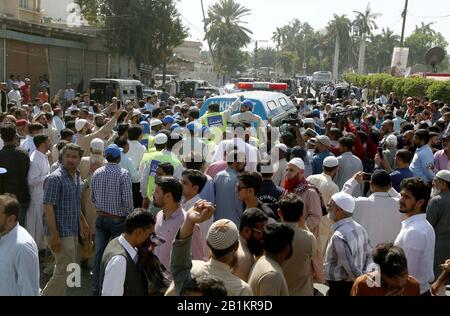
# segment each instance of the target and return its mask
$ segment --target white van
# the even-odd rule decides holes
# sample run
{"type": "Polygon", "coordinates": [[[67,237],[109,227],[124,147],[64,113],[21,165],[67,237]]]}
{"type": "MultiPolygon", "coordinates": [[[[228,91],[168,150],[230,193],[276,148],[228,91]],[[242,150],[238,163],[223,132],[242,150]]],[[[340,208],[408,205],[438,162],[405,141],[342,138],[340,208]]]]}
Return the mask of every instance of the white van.
{"type": "Polygon", "coordinates": [[[331,72],[327,71],[318,71],[313,74],[312,80],[312,84],[316,87],[320,87],[328,84],[332,82],[333,81],[332,74],[331,72]]]}
{"type": "Polygon", "coordinates": [[[91,79],[89,82],[89,90],[90,98],[100,103],[110,102],[114,96],[124,103],[127,100],[135,100],[136,102],[143,99],[144,96],[143,93],[144,86],[141,81],[135,80],[111,79],[91,79]]]}

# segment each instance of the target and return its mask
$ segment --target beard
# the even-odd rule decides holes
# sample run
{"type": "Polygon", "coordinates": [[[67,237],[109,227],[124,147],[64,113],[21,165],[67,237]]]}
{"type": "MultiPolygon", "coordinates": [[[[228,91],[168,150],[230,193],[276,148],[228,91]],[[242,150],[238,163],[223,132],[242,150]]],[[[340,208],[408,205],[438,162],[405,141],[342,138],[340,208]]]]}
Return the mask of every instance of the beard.
{"type": "Polygon", "coordinates": [[[437,195],[441,194],[441,190],[438,188],[433,187],[432,189],[431,196],[432,197],[439,196],[437,195]]]}
{"type": "Polygon", "coordinates": [[[336,222],[336,216],[335,212],[331,212],[329,211],[327,216],[329,220],[330,219],[332,222],[336,222]]]}
{"type": "Polygon", "coordinates": [[[251,253],[257,257],[261,256],[262,255],[264,251],[264,247],[261,241],[256,241],[252,236],[247,242],[247,246],[251,253]]]}
{"type": "Polygon", "coordinates": [[[400,203],[400,207],[399,209],[400,213],[405,214],[410,213],[408,212],[412,211],[412,209],[408,209],[405,204],[400,203]]]}

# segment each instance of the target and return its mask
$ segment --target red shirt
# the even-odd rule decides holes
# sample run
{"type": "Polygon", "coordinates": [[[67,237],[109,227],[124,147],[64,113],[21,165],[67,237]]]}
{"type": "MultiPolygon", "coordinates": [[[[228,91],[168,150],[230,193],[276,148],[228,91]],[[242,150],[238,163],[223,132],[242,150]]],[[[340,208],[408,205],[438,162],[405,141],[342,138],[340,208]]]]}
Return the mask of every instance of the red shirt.
{"type": "Polygon", "coordinates": [[[358,132],[354,124],[349,122],[345,127],[347,132],[347,133],[351,133],[355,135],[356,137],[353,154],[362,160],[362,158],[363,160],[365,155],[364,150],[364,148],[359,137],[358,132]]]}
{"type": "Polygon", "coordinates": [[[20,90],[21,90],[23,100],[22,102],[23,104],[27,104],[31,102],[31,86],[28,84],[26,84],[22,86],[20,90]]]}

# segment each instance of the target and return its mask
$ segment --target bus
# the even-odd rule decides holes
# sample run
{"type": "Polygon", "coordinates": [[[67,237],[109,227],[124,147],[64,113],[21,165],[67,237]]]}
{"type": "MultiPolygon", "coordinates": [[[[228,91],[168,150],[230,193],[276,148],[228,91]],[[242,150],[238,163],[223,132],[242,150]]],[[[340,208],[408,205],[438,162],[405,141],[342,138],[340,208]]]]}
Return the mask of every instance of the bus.
{"type": "Polygon", "coordinates": [[[332,83],[333,79],[332,78],[332,72],[328,71],[318,71],[313,74],[312,81],[313,86],[318,87],[319,87],[332,83]]]}

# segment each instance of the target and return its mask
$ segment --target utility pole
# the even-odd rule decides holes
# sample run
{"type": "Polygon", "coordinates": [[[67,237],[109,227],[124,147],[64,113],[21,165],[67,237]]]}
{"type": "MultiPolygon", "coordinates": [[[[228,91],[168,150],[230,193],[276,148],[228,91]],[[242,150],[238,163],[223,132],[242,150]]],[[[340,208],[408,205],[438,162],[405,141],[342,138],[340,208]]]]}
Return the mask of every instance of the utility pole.
{"type": "Polygon", "coordinates": [[[400,46],[403,47],[404,47],[405,32],[406,22],[407,13],[408,7],[408,0],[405,0],[405,7],[403,13],[402,12],[403,22],[402,28],[401,39],[400,46]]]}
{"type": "Polygon", "coordinates": [[[258,50],[258,42],[256,39],[255,44],[254,60],[254,64],[255,74],[254,76],[256,80],[257,78],[257,66],[258,50]]]}

